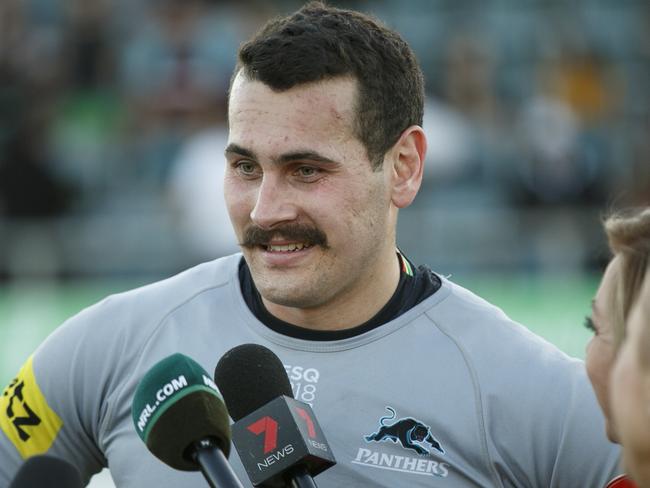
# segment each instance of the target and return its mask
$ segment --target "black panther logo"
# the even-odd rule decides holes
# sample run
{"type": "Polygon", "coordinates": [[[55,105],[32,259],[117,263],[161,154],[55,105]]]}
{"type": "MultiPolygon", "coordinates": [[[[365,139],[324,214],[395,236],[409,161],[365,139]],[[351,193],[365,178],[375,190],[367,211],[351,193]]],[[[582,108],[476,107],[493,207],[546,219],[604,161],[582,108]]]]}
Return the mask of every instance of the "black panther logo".
{"type": "Polygon", "coordinates": [[[399,441],[404,448],[411,449],[422,455],[430,454],[429,446],[443,454],[446,453],[441,445],[433,436],[430,431],[430,427],[419,421],[410,417],[400,419],[393,424],[387,425],[384,421],[396,419],[396,411],[391,407],[387,406],[386,408],[391,414],[380,419],[380,427],[379,431],[371,435],[365,436],[366,442],[381,442],[387,440],[397,443],[399,441]]]}

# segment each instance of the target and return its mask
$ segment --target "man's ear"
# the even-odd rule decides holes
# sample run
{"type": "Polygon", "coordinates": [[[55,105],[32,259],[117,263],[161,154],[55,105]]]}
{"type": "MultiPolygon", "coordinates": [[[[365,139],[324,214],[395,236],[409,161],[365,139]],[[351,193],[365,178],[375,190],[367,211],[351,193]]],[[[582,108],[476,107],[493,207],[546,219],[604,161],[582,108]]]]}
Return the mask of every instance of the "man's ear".
{"type": "Polygon", "coordinates": [[[422,128],[415,125],[406,129],[392,149],[392,169],[392,185],[391,200],[397,208],[404,208],[411,204],[415,197],[421,185],[423,174],[424,162],[427,146],[426,138],[422,128]]]}

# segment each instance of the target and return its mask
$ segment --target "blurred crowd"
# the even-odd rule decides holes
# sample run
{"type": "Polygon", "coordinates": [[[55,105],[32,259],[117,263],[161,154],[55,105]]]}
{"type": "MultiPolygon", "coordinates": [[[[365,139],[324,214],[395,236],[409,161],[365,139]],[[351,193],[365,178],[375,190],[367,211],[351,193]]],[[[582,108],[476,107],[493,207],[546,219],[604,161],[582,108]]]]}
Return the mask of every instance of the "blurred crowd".
{"type": "MultiPolygon", "coordinates": [[[[0,5],[0,281],[26,277],[70,278],[88,276],[166,274],[237,249],[220,193],[226,128],[226,93],[239,45],[269,16],[294,9],[302,2],[286,0],[1,0],[0,5]]],[[[334,5],[371,12],[403,34],[418,54],[426,77],[428,99],[424,125],[429,141],[426,180],[415,204],[401,216],[402,246],[416,262],[428,262],[436,271],[592,269],[608,259],[599,219],[608,208],[650,203],[650,4],[645,0],[520,1],[426,0],[329,1],[334,5]]]]}

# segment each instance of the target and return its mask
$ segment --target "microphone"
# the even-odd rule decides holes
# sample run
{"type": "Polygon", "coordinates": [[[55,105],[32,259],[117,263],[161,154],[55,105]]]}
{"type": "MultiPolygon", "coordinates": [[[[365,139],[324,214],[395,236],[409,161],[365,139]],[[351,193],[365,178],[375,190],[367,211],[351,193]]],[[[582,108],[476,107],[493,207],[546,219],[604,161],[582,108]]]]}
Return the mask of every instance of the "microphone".
{"type": "Polygon", "coordinates": [[[229,412],[235,422],[232,426],[233,442],[249,477],[253,485],[274,488],[290,486],[294,488],[311,488],[316,487],[313,477],[334,465],[336,461],[310,406],[294,399],[291,385],[282,362],[275,354],[264,346],[253,344],[243,344],[228,351],[219,361],[215,370],[215,381],[223,395],[229,412]]]}
{"type": "Polygon", "coordinates": [[[47,486],[53,488],[82,488],[83,486],[80,475],[76,468],[67,462],[59,458],[47,455],[39,455],[28,458],[23,464],[17,472],[9,488],[40,488],[47,486]]]}
{"type": "Polygon", "coordinates": [[[147,447],[156,457],[171,467],[183,471],[201,471],[211,488],[243,488],[227,461],[230,450],[231,433],[227,411],[217,387],[202,367],[192,359],[180,353],[176,353],[160,361],[147,372],[137,386],[132,406],[132,417],[136,431],[147,447]]]}

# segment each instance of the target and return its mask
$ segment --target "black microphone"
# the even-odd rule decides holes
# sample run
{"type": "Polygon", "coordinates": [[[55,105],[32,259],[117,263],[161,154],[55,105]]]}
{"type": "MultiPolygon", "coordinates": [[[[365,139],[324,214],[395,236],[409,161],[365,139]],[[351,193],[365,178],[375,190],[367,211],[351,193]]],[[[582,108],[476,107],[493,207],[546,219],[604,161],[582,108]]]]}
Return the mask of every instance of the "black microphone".
{"type": "Polygon", "coordinates": [[[186,471],[196,471],[200,469],[211,488],[243,488],[227,461],[230,450],[231,433],[227,411],[218,389],[212,380],[201,366],[189,357],[176,353],[162,360],[152,367],[143,377],[137,387],[132,406],[132,417],[136,431],[151,452],[162,461],[173,468],[186,471]]]}
{"type": "Polygon", "coordinates": [[[20,468],[16,474],[9,488],[41,488],[45,487],[56,488],[82,488],[83,486],[80,475],[76,468],[67,462],[59,458],[47,455],[37,455],[27,459],[20,468]]]}
{"type": "Polygon", "coordinates": [[[281,360],[266,347],[254,344],[244,344],[231,349],[219,361],[215,370],[215,381],[223,395],[229,412],[235,422],[232,426],[232,436],[235,447],[253,485],[274,488],[290,486],[296,488],[311,488],[316,487],[313,477],[334,465],[336,461],[310,406],[294,399],[289,379],[281,360]]]}

